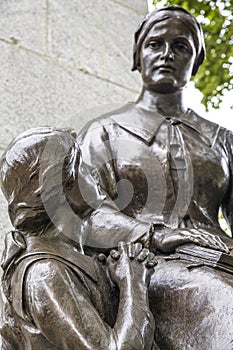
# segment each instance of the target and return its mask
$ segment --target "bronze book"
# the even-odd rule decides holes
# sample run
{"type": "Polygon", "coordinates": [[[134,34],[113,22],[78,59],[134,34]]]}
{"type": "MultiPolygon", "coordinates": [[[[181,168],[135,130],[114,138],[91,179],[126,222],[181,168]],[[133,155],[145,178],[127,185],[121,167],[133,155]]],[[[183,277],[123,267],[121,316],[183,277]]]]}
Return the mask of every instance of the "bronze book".
{"type": "Polygon", "coordinates": [[[186,260],[191,261],[195,263],[212,267],[217,268],[230,273],[233,273],[233,251],[229,254],[224,253],[216,250],[199,246],[192,244],[186,244],[177,248],[176,251],[180,258],[186,260]]]}

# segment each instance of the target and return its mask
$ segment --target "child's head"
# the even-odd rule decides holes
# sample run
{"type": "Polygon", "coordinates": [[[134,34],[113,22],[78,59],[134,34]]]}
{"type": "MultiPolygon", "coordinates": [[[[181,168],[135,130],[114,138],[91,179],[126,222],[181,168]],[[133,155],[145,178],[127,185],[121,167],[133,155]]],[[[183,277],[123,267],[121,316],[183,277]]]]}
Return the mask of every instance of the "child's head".
{"type": "Polygon", "coordinates": [[[64,196],[65,189],[70,187],[74,180],[79,164],[79,153],[76,141],[76,136],[73,130],[67,129],[59,129],[48,127],[42,127],[29,130],[23,133],[11,142],[1,159],[0,164],[0,178],[1,188],[8,202],[9,215],[12,223],[15,229],[36,235],[43,234],[46,229],[51,223],[51,216],[55,215],[56,210],[62,205],[61,201],[64,196]]]}

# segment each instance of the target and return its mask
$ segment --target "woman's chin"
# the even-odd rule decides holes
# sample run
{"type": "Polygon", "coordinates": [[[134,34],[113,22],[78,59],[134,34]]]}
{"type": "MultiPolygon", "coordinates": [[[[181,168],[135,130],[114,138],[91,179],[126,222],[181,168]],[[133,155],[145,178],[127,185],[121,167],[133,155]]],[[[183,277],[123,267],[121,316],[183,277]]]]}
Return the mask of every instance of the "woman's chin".
{"type": "Polygon", "coordinates": [[[159,93],[164,94],[168,94],[177,92],[179,89],[174,82],[175,81],[168,80],[166,81],[158,82],[152,86],[151,86],[153,91],[159,93]]]}

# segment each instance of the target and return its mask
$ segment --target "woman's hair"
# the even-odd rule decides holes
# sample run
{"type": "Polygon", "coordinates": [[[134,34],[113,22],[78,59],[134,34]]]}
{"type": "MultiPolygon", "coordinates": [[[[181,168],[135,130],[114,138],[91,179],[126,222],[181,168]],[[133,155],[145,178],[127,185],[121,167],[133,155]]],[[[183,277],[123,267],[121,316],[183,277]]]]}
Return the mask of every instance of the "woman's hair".
{"type": "Polygon", "coordinates": [[[79,162],[79,149],[76,142],[76,135],[72,129],[58,129],[50,127],[41,127],[28,130],[20,135],[12,141],[3,155],[0,162],[0,180],[1,188],[8,202],[8,209],[10,218],[13,225],[16,229],[22,231],[37,235],[43,233],[45,229],[51,222],[51,216],[61,204],[60,200],[64,191],[75,179],[79,162]]]}
{"type": "Polygon", "coordinates": [[[140,61],[140,53],[142,45],[147,35],[153,26],[157,23],[168,19],[173,18],[179,19],[182,23],[188,27],[192,35],[195,44],[196,52],[196,58],[193,69],[192,75],[196,74],[200,66],[203,62],[205,57],[205,47],[202,29],[194,16],[193,16],[187,11],[181,7],[177,6],[168,6],[160,9],[156,9],[147,15],[143,20],[138,29],[135,33],[134,39],[133,58],[133,65],[132,70],[141,70],[140,61]]]}

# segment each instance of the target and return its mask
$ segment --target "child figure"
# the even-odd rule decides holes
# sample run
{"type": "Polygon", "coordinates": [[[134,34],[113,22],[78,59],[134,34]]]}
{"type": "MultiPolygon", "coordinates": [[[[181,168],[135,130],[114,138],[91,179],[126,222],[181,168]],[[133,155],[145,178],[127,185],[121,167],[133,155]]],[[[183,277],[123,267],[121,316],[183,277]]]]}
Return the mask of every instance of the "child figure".
{"type": "Polygon", "coordinates": [[[147,350],[156,349],[153,344],[154,321],[148,305],[147,287],[156,261],[153,255],[139,243],[119,243],[118,250],[112,250],[107,260],[108,279],[101,265],[91,257],[84,255],[82,247],[82,239],[79,226],[82,218],[89,213],[93,205],[97,206],[101,195],[98,189],[88,197],[88,205],[81,194],[80,185],[83,193],[91,180],[91,175],[85,172],[74,130],[43,127],[30,130],[22,134],[11,143],[2,157],[0,165],[1,188],[8,202],[9,215],[15,230],[6,235],[5,248],[2,261],[3,275],[2,279],[4,306],[4,322],[2,328],[3,350],[16,350],[69,350],[75,349],[82,350],[118,350],[129,349],[147,350]],[[119,300],[115,301],[111,288],[114,283],[119,290],[119,300]]]}

